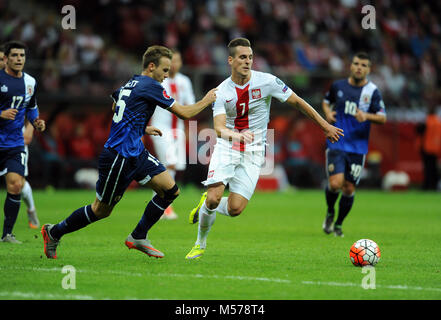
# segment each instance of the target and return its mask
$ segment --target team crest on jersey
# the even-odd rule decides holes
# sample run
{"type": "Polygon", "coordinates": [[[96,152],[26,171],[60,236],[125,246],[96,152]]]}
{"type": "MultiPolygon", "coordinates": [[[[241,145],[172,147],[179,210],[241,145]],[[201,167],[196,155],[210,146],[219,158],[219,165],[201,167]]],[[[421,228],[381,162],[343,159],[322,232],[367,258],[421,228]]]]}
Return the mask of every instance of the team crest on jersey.
{"type": "Polygon", "coordinates": [[[329,172],[333,172],[335,168],[333,163],[331,163],[330,165],[329,163],[328,170],[329,172]]]}
{"type": "Polygon", "coordinates": [[[370,95],[366,94],[367,95],[363,95],[362,100],[364,103],[368,104],[370,101],[370,95]]]}
{"type": "Polygon", "coordinates": [[[163,91],[163,96],[167,99],[171,99],[171,98],[167,93],[165,89],[163,91]]]}
{"type": "Polygon", "coordinates": [[[0,88],[1,92],[8,92],[8,87],[5,85],[1,86],[1,90],[0,88]]]}
{"type": "Polygon", "coordinates": [[[259,89],[252,89],[252,98],[255,99],[260,99],[261,97],[261,90],[259,89]]]}
{"type": "Polygon", "coordinates": [[[33,87],[30,85],[28,85],[26,90],[28,94],[28,95],[32,96],[33,94],[33,87]]]}
{"type": "Polygon", "coordinates": [[[208,176],[206,177],[211,178],[214,176],[214,170],[210,170],[208,173],[208,176]]]}

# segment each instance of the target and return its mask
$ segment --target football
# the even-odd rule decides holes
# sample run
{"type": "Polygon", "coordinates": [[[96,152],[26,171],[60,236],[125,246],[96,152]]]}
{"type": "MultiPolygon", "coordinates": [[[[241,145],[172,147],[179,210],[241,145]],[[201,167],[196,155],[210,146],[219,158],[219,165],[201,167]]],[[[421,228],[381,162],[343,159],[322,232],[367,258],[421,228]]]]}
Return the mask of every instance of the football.
{"type": "Polygon", "coordinates": [[[350,249],[349,256],[350,254],[350,259],[353,265],[362,267],[365,266],[375,266],[378,262],[381,256],[381,253],[377,243],[369,239],[360,239],[353,244],[350,249]]]}

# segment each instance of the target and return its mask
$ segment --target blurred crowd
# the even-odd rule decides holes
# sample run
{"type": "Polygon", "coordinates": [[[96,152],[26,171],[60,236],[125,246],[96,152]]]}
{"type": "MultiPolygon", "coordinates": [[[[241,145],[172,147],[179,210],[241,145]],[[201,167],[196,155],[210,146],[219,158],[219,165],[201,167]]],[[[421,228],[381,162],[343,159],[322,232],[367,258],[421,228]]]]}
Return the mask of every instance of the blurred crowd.
{"type": "Polygon", "coordinates": [[[139,58],[148,44],[160,44],[181,49],[187,68],[225,69],[227,56],[226,44],[232,37],[245,36],[252,41],[256,56],[255,69],[283,74],[321,74],[331,78],[345,73],[351,56],[356,51],[365,50],[374,57],[374,65],[372,77],[389,99],[389,105],[404,107],[421,107],[422,101],[430,99],[440,103],[441,71],[441,3],[436,1],[422,2],[407,0],[392,0],[368,1],[375,9],[375,29],[363,29],[361,23],[364,16],[362,8],[366,1],[351,0],[305,1],[277,0],[258,1],[246,0],[180,0],[158,1],[105,0],[93,1],[76,0],[62,1],[22,1],[0,0],[0,41],[19,39],[27,43],[31,49],[31,57],[39,74],[44,90],[52,92],[67,88],[71,94],[85,93],[99,95],[139,69],[139,58]],[[61,26],[61,8],[68,4],[76,8],[77,30],[63,30],[61,26]]]}
{"type": "MultiPolygon", "coordinates": [[[[234,37],[243,36],[251,40],[255,54],[254,69],[275,73],[307,99],[311,99],[317,107],[330,83],[338,77],[346,76],[352,54],[360,50],[368,52],[373,57],[372,79],[380,88],[389,111],[424,110],[441,104],[441,2],[434,1],[392,0],[363,1],[357,0],[312,0],[308,1],[274,0],[259,1],[247,0],[99,0],[95,1],[73,0],[24,0],[20,1],[0,0],[0,43],[13,39],[24,41],[29,47],[29,52],[26,70],[38,79],[39,94],[65,96],[106,97],[134,73],[140,72],[140,58],[148,45],[157,44],[179,49],[184,57],[184,72],[192,78],[201,73],[205,75],[202,81],[194,81],[195,92],[201,94],[228,76],[226,44],[234,37]],[[73,5],[76,16],[76,30],[64,30],[61,26],[63,5],[73,5]],[[375,9],[375,29],[362,29],[362,6],[371,4],[375,9]]],[[[88,136],[94,146],[101,145],[104,134],[94,141],[89,131],[88,136]]],[[[60,150],[74,148],[72,141],[65,141],[60,150]]],[[[83,134],[84,128],[72,131],[71,137],[83,134]]],[[[86,115],[89,108],[85,106],[83,111],[86,115]]]]}

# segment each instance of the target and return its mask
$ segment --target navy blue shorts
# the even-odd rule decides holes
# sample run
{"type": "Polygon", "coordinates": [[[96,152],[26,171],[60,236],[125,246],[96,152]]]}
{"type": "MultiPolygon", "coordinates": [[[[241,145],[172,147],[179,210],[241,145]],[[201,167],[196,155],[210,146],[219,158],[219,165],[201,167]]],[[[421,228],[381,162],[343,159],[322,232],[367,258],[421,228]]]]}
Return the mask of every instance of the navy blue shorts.
{"type": "Polygon", "coordinates": [[[134,180],[143,185],[150,181],[152,177],[166,170],[164,166],[159,161],[146,150],[136,157],[125,158],[116,151],[112,149],[104,148],[99,157],[98,164],[98,170],[99,176],[96,185],[96,194],[98,199],[102,202],[110,205],[114,205],[119,202],[130,183],[134,180]]]}
{"type": "Polygon", "coordinates": [[[17,173],[24,177],[25,172],[26,162],[26,154],[24,149],[24,145],[19,147],[11,148],[4,149],[0,148],[0,175],[2,175],[11,172],[17,173]]]}
{"type": "Polygon", "coordinates": [[[356,185],[359,183],[361,175],[362,170],[364,166],[365,159],[365,155],[363,154],[352,153],[339,150],[326,149],[326,168],[328,177],[340,173],[344,173],[344,179],[356,185]]]}

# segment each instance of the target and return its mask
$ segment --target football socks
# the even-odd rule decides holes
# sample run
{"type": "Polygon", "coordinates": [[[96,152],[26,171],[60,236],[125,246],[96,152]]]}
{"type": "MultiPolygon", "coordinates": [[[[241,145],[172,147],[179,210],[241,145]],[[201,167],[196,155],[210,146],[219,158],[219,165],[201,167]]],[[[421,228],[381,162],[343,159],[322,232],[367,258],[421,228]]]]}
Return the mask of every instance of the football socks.
{"type": "Polygon", "coordinates": [[[328,211],[327,212],[332,215],[335,213],[335,209],[334,208],[335,204],[340,193],[338,190],[338,192],[334,192],[330,190],[328,186],[327,186],[325,190],[326,202],[328,207],[328,211]]]}
{"type": "Polygon", "coordinates": [[[216,208],[215,210],[211,210],[207,208],[206,203],[204,202],[199,211],[199,218],[198,233],[197,240],[195,244],[196,245],[200,245],[201,249],[206,247],[206,240],[209,232],[216,219],[216,208]]]}
{"type": "Polygon", "coordinates": [[[3,233],[2,238],[6,236],[6,234],[11,234],[19,212],[21,200],[21,194],[15,195],[8,193],[7,194],[6,199],[4,205],[4,218],[3,233]]]}
{"type": "Polygon", "coordinates": [[[228,211],[228,197],[222,197],[222,198],[218,206],[215,210],[219,213],[226,216],[231,216],[228,211]]]}
{"type": "Polygon", "coordinates": [[[50,231],[51,236],[58,241],[64,234],[70,233],[85,227],[90,224],[98,220],[98,219],[92,210],[91,205],[87,205],[78,209],[74,211],[71,215],[61,222],[53,226],[53,227],[50,231]]]}
{"type": "Polygon", "coordinates": [[[35,210],[35,206],[32,191],[32,189],[28,181],[26,179],[21,193],[24,201],[29,211],[33,211],[35,210]]]}
{"type": "Polygon", "coordinates": [[[354,201],[354,195],[348,196],[347,196],[343,194],[342,195],[339,202],[339,210],[337,219],[335,223],[336,225],[340,225],[344,222],[343,221],[351,209],[354,201]]]}
{"type": "Polygon", "coordinates": [[[146,239],[147,234],[150,229],[160,218],[164,212],[164,211],[172,202],[166,200],[157,195],[156,194],[148,204],[145,210],[143,215],[134,230],[131,234],[134,239],[146,239]]]}

